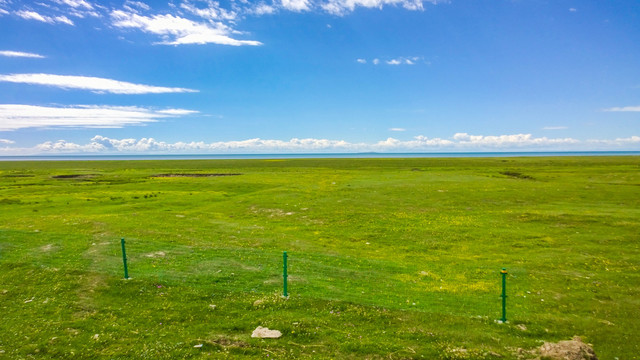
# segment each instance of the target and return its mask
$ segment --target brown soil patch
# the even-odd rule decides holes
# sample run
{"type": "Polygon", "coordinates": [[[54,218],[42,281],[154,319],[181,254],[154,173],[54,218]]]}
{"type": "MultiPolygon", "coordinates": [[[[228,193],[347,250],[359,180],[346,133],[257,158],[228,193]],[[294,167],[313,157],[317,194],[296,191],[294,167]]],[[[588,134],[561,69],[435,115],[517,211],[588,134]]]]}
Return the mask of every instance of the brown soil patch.
{"type": "Polygon", "coordinates": [[[150,258],[161,257],[165,257],[166,253],[162,251],[158,251],[156,252],[150,253],[143,255],[150,258]]]}
{"type": "Polygon", "coordinates": [[[540,348],[540,354],[542,359],[559,360],[598,360],[598,359],[593,349],[589,344],[585,344],[579,336],[574,336],[572,340],[565,341],[561,341],[557,343],[544,343],[540,348]]]}
{"type": "Polygon", "coordinates": [[[243,174],[237,173],[175,173],[173,174],[158,174],[153,176],[156,177],[212,177],[233,176],[238,176],[243,174]]]}
{"type": "Polygon", "coordinates": [[[209,343],[217,345],[225,349],[228,348],[245,348],[249,346],[249,344],[243,341],[226,337],[224,336],[219,336],[219,337],[212,339],[208,341],[209,343]]]}
{"type": "Polygon", "coordinates": [[[54,244],[46,244],[48,245],[43,245],[45,246],[40,247],[41,251],[46,252],[48,252],[52,250],[54,246],[52,245],[54,244]]]}

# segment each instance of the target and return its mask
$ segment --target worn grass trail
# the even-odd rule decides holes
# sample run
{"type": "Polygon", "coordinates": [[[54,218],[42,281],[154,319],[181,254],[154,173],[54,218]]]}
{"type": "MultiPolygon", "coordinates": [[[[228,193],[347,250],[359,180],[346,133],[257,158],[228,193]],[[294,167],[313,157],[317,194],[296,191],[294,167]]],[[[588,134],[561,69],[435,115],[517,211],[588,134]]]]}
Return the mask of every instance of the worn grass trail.
{"type": "Polygon", "coordinates": [[[564,157],[558,158],[434,159],[346,159],[52,162],[0,162],[0,358],[140,357],[159,358],[239,357],[254,358],[439,358],[444,359],[517,358],[517,348],[534,349],[544,341],[557,341],[580,335],[593,344],[600,358],[639,359],[640,307],[640,157],[564,157]],[[508,268],[508,325],[494,322],[500,317],[500,268],[508,268]],[[277,340],[252,339],[249,334],[259,325],[280,330],[285,335],[277,340]],[[282,299],[282,250],[289,252],[289,299],[282,299]],[[123,280],[120,237],[126,237],[131,280],[123,280]]]}

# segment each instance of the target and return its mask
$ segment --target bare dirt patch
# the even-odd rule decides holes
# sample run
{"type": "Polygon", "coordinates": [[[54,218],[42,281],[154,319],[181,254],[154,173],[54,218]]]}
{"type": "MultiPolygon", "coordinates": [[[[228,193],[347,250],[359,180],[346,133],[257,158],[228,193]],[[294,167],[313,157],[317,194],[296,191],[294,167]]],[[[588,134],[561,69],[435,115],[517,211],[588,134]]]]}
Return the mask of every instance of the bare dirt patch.
{"type": "Polygon", "coordinates": [[[165,257],[166,253],[162,251],[158,251],[156,252],[150,253],[143,255],[150,258],[161,257],[165,257]]]}
{"type": "Polygon", "coordinates": [[[48,244],[43,246],[39,249],[43,252],[48,252],[52,250],[54,246],[52,245],[54,244],[48,244]]]}
{"type": "Polygon", "coordinates": [[[579,336],[574,336],[572,340],[562,341],[555,343],[551,343],[545,342],[540,348],[540,354],[542,359],[561,360],[598,360],[598,359],[593,349],[589,344],[585,344],[579,336]]]}

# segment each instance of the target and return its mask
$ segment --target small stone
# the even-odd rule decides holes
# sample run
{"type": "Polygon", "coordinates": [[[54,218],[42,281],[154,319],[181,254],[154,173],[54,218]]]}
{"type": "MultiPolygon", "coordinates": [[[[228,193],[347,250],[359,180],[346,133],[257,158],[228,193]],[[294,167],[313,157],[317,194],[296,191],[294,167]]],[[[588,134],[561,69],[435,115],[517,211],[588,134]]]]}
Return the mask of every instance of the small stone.
{"type": "Polygon", "coordinates": [[[263,299],[259,299],[255,301],[254,300],[253,306],[255,307],[260,305],[264,303],[264,300],[263,299]]]}
{"type": "Polygon", "coordinates": [[[209,307],[210,309],[215,310],[217,306],[218,305],[212,304],[210,304],[209,307]]]}
{"type": "Polygon", "coordinates": [[[517,327],[517,328],[522,331],[527,331],[527,327],[523,324],[519,324],[515,326],[517,327]]]}
{"type": "Polygon", "coordinates": [[[98,340],[99,338],[99,334],[95,334],[93,337],[94,340],[98,340]]]}
{"type": "Polygon", "coordinates": [[[192,346],[195,348],[202,348],[203,344],[198,344],[196,345],[192,346]]]}
{"type": "Polygon", "coordinates": [[[253,338],[279,338],[283,335],[280,331],[276,330],[271,330],[265,327],[258,326],[253,332],[251,336],[253,338]]]}

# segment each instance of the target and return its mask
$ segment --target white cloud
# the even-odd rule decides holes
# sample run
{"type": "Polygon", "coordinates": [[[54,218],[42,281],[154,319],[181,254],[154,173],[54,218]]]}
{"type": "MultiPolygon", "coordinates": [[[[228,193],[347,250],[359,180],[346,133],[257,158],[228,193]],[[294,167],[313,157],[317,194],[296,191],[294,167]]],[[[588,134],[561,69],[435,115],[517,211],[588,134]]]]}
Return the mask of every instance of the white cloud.
{"type": "MultiPolygon", "coordinates": [[[[372,64],[377,65],[382,63],[393,66],[406,65],[415,65],[419,61],[425,59],[422,57],[414,56],[412,57],[399,57],[382,62],[380,59],[376,58],[371,61],[372,64]]],[[[367,63],[367,60],[363,58],[360,58],[355,61],[363,64],[367,63]]],[[[429,64],[427,61],[425,64],[429,64]]]]}
{"type": "Polygon", "coordinates": [[[564,130],[569,128],[566,126],[546,126],[542,128],[544,129],[542,130],[564,130]]]}
{"type": "Polygon", "coordinates": [[[0,75],[0,81],[29,84],[53,86],[68,89],[76,89],[87,90],[98,93],[128,94],[171,93],[198,92],[195,90],[183,88],[162,87],[131,83],[109,79],[93,77],[45,74],[11,74],[9,75],[0,75]]]}
{"type": "Polygon", "coordinates": [[[60,23],[64,23],[70,25],[75,25],[72,21],[65,16],[57,16],[53,17],[42,15],[34,11],[23,10],[15,12],[15,14],[24,19],[31,20],[35,20],[51,24],[60,23]]]}
{"type": "Polygon", "coordinates": [[[612,112],[640,112],[640,106],[628,106],[624,107],[615,107],[604,109],[603,110],[603,111],[612,112]]]}
{"type": "Polygon", "coordinates": [[[91,4],[84,0],[55,0],[53,1],[59,4],[65,4],[73,8],[83,8],[89,10],[95,9],[94,8],[91,4]]]}
{"type": "Polygon", "coordinates": [[[220,22],[199,23],[188,19],[169,14],[163,15],[157,15],[149,17],[127,12],[120,10],[113,10],[111,14],[114,26],[122,28],[131,28],[138,29],[144,32],[159,35],[164,39],[158,44],[170,45],[193,44],[204,44],[211,43],[236,46],[247,45],[261,45],[261,42],[250,40],[239,40],[231,38],[230,34],[237,34],[237,32],[220,22]]]}
{"type": "Polygon", "coordinates": [[[5,50],[4,51],[0,51],[0,56],[13,57],[37,58],[45,58],[44,56],[37,54],[34,53],[22,52],[5,50]]]}
{"type": "Polygon", "coordinates": [[[127,0],[125,3],[124,7],[131,10],[132,8],[136,8],[141,10],[148,11],[151,9],[149,5],[145,3],[138,1],[134,1],[127,0]]]}
{"type": "Polygon", "coordinates": [[[283,8],[288,10],[297,12],[306,11],[310,9],[310,5],[308,0],[279,0],[281,1],[281,5],[283,8]]]}
{"type": "Polygon", "coordinates": [[[370,8],[376,8],[381,9],[385,6],[399,6],[408,10],[417,11],[423,10],[425,1],[436,5],[437,0],[329,0],[320,6],[321,8],[330,13],[335,15],[342,16],[354,11],[357,7],[370,8]]]}
{"type": "Polygon", "coordinates": [[[401,57],[387,61],[386,62],[387,64],[392,65],[414,65],[417,61],[421,59],[420,57],[401,57]]]}
{"type": "Polygon", "coordinates": [[[465,133],[456,133],[453,138],[458,146],[487,147],[491,148],[520,147],[543,146],[568,145],[580,143],[578,140],[570,138],[562,138],[550,139],[546,137],[536,138],[529,134],[500,135],[496,136],[472,135],[465,133]]]}
{"type": "Polygon", "coordinates": [[[635,145],[640,145],[640,136],[631,136],[627,138],[617,138],[614,140],[588,140],[589,143],[593,144],[614,146],[635,145]]]}
{"type": "Polygon", "coordinates": [[[0,15],[8,15],[9,13],[10,12],[1,8],[0,9],[0,15]]]}
{"type": "Polygon", "coordinates": [[[15,141],[7,139],[0,139],[0,144],[14,144],[15,142],[15,141]]]}
{"type": "Polygon", "coordinates": [[[207,1],[207,8],[199,8],[187,0],[180,5],[181,8],[195,15],[208,20],[235,20],[237,17],[237,13],[233,11],[229,11],[221,7],[220,7],[219,3],[212,1],[207,1]]]}
{"type": "Polygon", "coordinates": [[[155,112],[161,114],[174,115],[188,115],[198,113],[198,111],[189,110],[181,109],[168,109],[164,110],[160,110],[155,112]]]}
{"type": "Polygon", "coordinates": [[[1,104],[0,109],[0,131],[12,131],[25,128],[43,128],[62,127],[85,128],[119,128],[129,125],[139,125],[151,122],[156,122],[160,119],[174,116],[191,114],[195,112],[188,110],[176,109],[162,110],[158,111],[151,108],[86,105],[80,105],[65,107],[39,106],[11,104],[1,104]]]}
{"type": "Polygon", "coordinates": [[[251,13],[257,15],[268,15],[273,14],[276,12],[276,8],[272,6],[268,5],[264,3],[259,3],[256,7],[249,11],[251,13]]]}
{"type": "Polygon", "coordinates": [[[402,132],[406,131],[406,129],[402,128],[390,128],[389,131],[402,132]]]}

